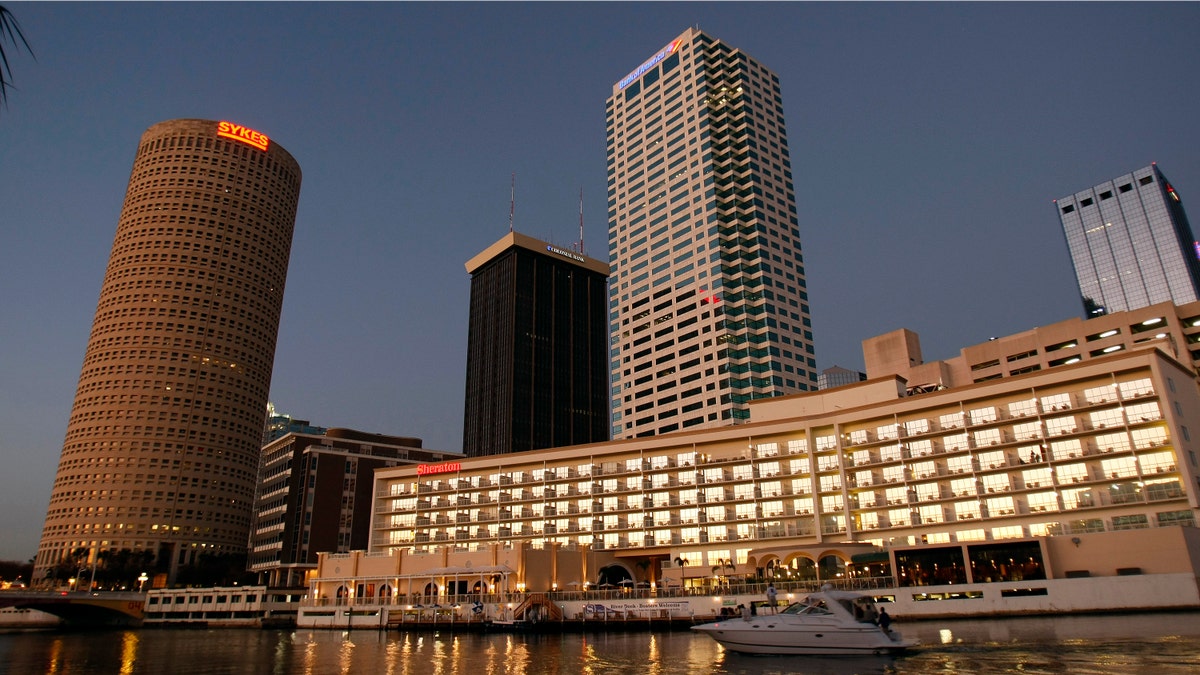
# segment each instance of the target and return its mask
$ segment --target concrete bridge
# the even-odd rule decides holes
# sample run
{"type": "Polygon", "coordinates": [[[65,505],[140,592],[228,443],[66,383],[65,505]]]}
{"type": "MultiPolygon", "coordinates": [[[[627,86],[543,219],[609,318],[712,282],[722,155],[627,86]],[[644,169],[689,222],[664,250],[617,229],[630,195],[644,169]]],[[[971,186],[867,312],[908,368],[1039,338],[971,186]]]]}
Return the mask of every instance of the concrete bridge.
{"type": "Polygon", "coordinates": [[[146,596],[142,593],[130,592],[2,591],[0,595],[0,608],[9,607],[35,609],[60,617],[64,620],[64,627],[72,628],[95,627],[141,627],[146,596]]]}

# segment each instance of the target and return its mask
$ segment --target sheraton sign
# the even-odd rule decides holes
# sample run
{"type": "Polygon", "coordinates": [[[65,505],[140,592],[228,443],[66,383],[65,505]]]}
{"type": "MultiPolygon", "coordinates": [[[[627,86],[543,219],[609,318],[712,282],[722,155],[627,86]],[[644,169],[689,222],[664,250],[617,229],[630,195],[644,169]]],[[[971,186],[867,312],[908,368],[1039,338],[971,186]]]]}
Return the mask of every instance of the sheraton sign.
{"type": "Polygon", "coordinates": [[[446,462],[437,464],[425,464],[417,466],[417,476],[436,474],[458,472],[461,468],[461,463],[457,462],[446,462]]]}
{"type": "Polygon", "coordinates": [[[226,138],[246,144],[263,151],[267,151],[269,144],[269,138],[265,135],[249,128],[226,121],[218,121],[217,136],[226,138]]]}

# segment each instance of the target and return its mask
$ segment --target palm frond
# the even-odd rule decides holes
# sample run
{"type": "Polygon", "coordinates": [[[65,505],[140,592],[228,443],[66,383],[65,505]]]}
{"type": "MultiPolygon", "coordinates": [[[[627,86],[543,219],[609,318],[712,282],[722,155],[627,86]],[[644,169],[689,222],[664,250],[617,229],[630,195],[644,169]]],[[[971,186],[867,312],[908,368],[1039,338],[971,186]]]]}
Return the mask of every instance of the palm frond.
{"type": "Polygon", "coordinates": [[[26,39],[14,15],[4,6],[0,4],[0,104],[7,104],[8,90],[13,87],[12,78],[12,71],[5,48],[6,43],[18,48],[23,47],[33,57],[33,52],[26,39]]]}

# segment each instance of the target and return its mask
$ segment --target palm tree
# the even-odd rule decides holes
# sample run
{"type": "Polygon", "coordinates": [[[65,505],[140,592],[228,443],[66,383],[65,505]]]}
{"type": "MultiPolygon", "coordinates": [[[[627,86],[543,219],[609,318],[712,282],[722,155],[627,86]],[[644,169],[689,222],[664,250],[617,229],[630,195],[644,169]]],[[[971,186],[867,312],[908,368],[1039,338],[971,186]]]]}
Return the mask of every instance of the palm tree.
{"type": "Polygon", "coordinates": [[[643,575],[643,581],[649,581],[652,580],[648,577],[647,572],[651,565],[651,561],[647,560],[640,560],[635,563],[635,566],[640,570],[643,575]]]}
{"type": "Polygon", "coordinates": [[[25,38],[15,17],[6,7],[0,4],[0,104],[6,104],[8,91],[13,85],[11,68],[4,47],[6,42],[10,42],[15,47],[23,47],[32,57],[33,52],[25,38]]]}

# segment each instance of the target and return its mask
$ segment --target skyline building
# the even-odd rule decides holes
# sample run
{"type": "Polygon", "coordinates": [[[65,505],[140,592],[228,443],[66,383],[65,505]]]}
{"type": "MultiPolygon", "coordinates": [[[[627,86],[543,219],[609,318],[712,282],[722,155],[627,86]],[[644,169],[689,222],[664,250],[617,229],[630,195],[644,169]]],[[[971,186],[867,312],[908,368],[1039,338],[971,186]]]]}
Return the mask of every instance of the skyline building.
{"type": "Polygon", "coordinates": [[[1086,318],[1136,309],[1168,301],[1181,305],[1200,299],[1200,245],[1193,234],[1178,194],[1155,164],[1057,200],[1056,204],[1077,279],[1086,318]]]}
{"type": "Polygon", "coordinates": [[[693,427],[728,425],[748,420],[750,400],[817,389],[817,373],[779,77],[744,52],[691,27],[618,82],[606,102],[607,161],[609,221],[612,438],[616,439],[665,433],[693,427]]]}
{"type": "Polygon", "coordinates": [[[101,290],[35,562],[35,576],[42,578],[65,565],[102,566],[107,553],[127,550],[154,555],[153,573],[173,578],[179,567],[196,563],[203,555],[243,554],[246,550],[280,316],[301,181],[301,169],[293,157],[265,134],[228,122],[179,118],[153,125],[140,138],[101,290]]]}
{"type": "Polygon", "coordinates": [[[328,428],[312,425],[309,421],[296,418],[288,414],[277,411],[272,403],[268,402],[266,422],[263,435],[262,446],[280,438],[289,433],[298,433],[316,435],[323,435],[328,428]]]}
{"type": "Polygon", "coordinates": [[[608,375],[607,264],[512,231],[465,264],[471,279],[463,448],[467,456],[502,454],[608,440],[608,375]]]}
{"type": "Polygon", "coordinates": [[[423,450],[421,439],[369,433],[343,428],[330,428],[317,433],[288,431],[263,447],[247,570],[260,575],[260,582],[272,587],[292,587],[304,585],[308,572],[316,568],[318,552],[342,553],[367,547],[372,517],[374,470],[411,463],[430,463],[462,458],[459,454],[423,450]]]}

